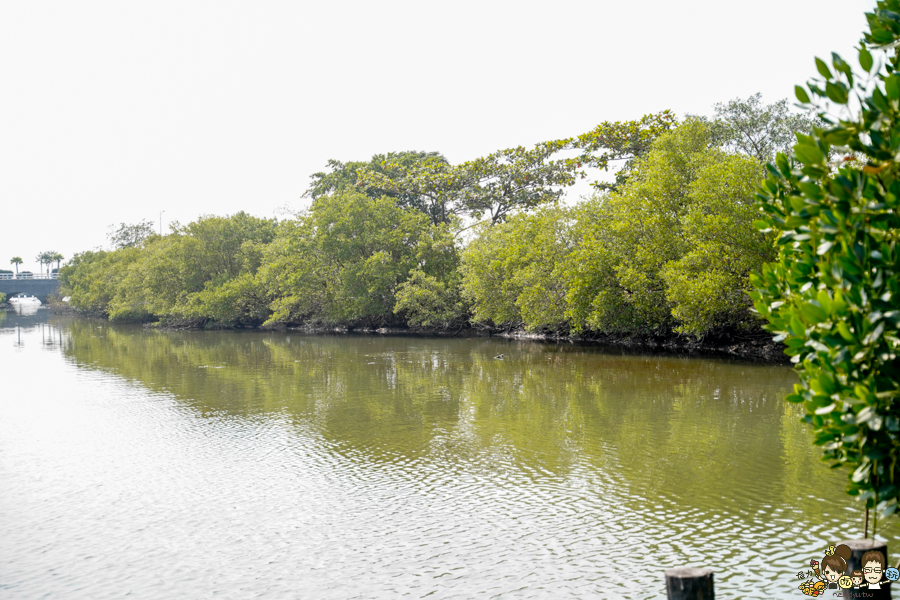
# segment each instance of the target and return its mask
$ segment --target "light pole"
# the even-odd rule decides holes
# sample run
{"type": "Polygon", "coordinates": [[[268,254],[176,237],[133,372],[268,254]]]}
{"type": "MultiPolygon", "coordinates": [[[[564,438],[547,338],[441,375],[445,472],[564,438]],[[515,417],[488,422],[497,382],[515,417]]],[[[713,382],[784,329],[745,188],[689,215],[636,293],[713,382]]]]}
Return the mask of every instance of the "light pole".
{"type": "Polygon", "coordinates": [[[162,215],[165,211],[166,210],[162,210],[159,214],[159,231],[160,237],[162,234],[162,224],[161,219],[162,215]]]}

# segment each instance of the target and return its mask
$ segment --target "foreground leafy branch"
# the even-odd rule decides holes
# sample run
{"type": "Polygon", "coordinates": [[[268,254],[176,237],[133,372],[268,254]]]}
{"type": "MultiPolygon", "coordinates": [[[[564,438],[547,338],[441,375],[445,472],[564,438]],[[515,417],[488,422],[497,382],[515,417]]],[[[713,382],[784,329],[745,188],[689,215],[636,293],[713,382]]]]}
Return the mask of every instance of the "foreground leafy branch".
{"type": "Polygon", "coordinates": [[[800,135],[791,155],[779,154],[758,196],[766,217],[757,225],[779,232],[779,258],[753,277],[755,308],[770,321],[768,328],[786,344],[802,380],[787,400],[803,405],[817,443],[834,466],[850,466],[849,494],[861,496],[867,506],[887,515],[895,512],[900,494],[898,467],[900,452],[900,364],[898,357],[900,318],[900,249],[898,245],[900,190],[900,54],[900,0],[882,0],[867,18],[869,25],[857,57],[862,76],[835,53],[830,64],[816,58],[820,78],[796,90],[800,102],[817,113],[829,128],[814,128],[810,136],[800,135]],[[846,155],[839,166],[828,161],[835,150],[846,155]]]}

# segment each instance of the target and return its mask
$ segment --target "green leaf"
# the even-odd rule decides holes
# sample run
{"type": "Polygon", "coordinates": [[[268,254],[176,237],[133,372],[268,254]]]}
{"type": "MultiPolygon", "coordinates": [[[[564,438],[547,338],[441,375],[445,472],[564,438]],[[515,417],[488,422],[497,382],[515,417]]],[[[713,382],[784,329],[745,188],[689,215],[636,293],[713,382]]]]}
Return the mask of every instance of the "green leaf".
{"type": "Polygon", "coordinates": [[[800,348],[805,346],[805,339],[798,337],[792,337],[784,340],[785,345],[790,348],[800,348]]]}
{"type": "Polygon", "coordinates": [[[859,64],[866,72],[870,72],[872,68],[873,64],[873,59],[871,54],[865,47],[861,47],[859,51],[859,64]]]}
{"type": "Polygon", "coordinates": [[[808,165],[814,165],[824,163],[824,154],[816,145],[797,144],[794,149],[794,153],[801,162],[808,165]]]}
{"type": "Polygon", "coordinates": [[[825,310],[818,306],[809,303],[805,303],[800,306],[801,313],[806,320],[812,324],[816,324],[828,319],[828,315],[825,310]]]}
{"type": "Polygon", "coordinates": [[[859,466],[853,473],[851,477],[852,481],[858,483],[868,479],[870,474],[871,468],[871,463],[867,462],[859,466]]]}
{"type": "Polygon", "coordinates": [[[791,173],[790,166],[787,158],[784,153],[779,152],[776,156],[776,165],[778,169],[784,177],[789,177],[791,173]]]}
{"type": "Polygon", "coordinates": [[[826,63],[816,56],[815,61],[817,69],[822,76],[827,80],[834,78],[826,63]]]}
{"type": "Polygon", "coordinates": [[[834,82],[828,81],[825,89],[827,97],[836,103],[842,105],[848,103],[848,93],[844,84],[840,82],[834,82]]]}
{"type": "Polygon", "coordinates": [[[801,103],[806,104],[810,104],[810,99],[807,93],[801,86],[797,85],[795,88],[795,94],[797,98],[801,103]]]}
{"type": "MultiPolygon", "coordinates": [[[[852,78],[852,71],[850,67],[847,63],[841,56],[836,53],[832,52],[832,64],[835,70],[836,71],[842,73],[849,78],[852,78]]],[[[852,86],[852,79],[851,84],[852,86]]]]}
{"type": "Polygon", "coordinates": [[[846,322],[842,320],[837,322],[837,326],[838,332],[847,342],[854,342],[856,338],[850,330],[846,322]]]}
{"type": "Polygon", "coordinates": [[[885,326],[885,322],[881,320],[875,327],[863,340],[863,344],[867,345],[875,343],[876,341],[880,339],[884,331],[885,326]]]}
{"type": "Polygon", "coordinates": [[[900,78],[895,74],[887,78],[885,82],[885,88],[888,98],[893,101],[900,100],[900,78]]]}
{"type": "MultiPolygon", "coordinates": [[[[789,202],[794,211],[799,212],[803,210],[807,206],[804,198],[800,196],[790,196],[788,199],[789,202]]],[[[795,236],[795,239],[798,239],[798,236],[795,236]]]]}
{"type": "Polygon", "coordinates": [[[826,312],[830,312],[832,302],[826,290],[819,290],[816,297],[818,301],[822,307],[826,312]]]}
{"type": "Polygon", "coordinates": [[[879,88],[875,88],[872,93],[871,100],[872,104],[880,111],[884,113],[889,113],[891,110],[891,108],[887,98],[884,94],[879,88]]]}
{"type": "Polygon", "coordinates": [[[839,146],[845,146],[853,137],[853,133],[848,127],[835,127],[825,132],[823,138],[828,144],[839,146]]]}

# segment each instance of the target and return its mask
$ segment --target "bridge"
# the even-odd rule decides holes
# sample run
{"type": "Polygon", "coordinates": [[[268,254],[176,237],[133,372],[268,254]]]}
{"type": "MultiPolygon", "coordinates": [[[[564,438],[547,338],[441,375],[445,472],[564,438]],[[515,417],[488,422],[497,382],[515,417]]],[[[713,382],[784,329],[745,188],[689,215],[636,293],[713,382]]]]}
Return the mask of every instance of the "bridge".
{"type": "Polygon", "coordinates": [[[42,274],[38,275],[32,274],[18,274],[0,273],[0,293],[5,294],[8,298],[17,294],[21,294],[32,295],[36,297],[42,302],[46,302],[47,297],[58,292],[60,286],[57,273],[42,274]]]}

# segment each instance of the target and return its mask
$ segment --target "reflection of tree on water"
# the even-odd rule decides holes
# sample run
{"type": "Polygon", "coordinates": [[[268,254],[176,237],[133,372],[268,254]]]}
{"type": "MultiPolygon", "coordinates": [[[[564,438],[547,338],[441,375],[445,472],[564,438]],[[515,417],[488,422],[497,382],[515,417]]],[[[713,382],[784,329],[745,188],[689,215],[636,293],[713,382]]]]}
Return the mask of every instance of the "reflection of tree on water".
{"type": "Polygon", "coordinates": [[[205,416],[277,413],[314,425],[338,450],[376,461],[415,460],[450,460],[499,469],[528,467],[537,476],[563,476],[584,465],[642,496],[669,495],[693,502],[713,497],[735,502],[761,497],[760,484],[774,504],[773,494],[794,501],[798,496],[794,480],[802,472],[802,486],[823,486],[825,476],[794,412],[780,399],[793,377],[788,369],[676,357],[617,356],[580,348],[483,340],[308,336],[255,332],[161,332],[76,320],[67,325],[65,354],[82,365],[109,370],[158,390],[167,390],[205,416]],[[493,360],[499,349],[508,355],[506,361],[493,360]]]}
{"type": "MultiPolygon", "coordinates": [[[[484,340],[309,336],[266,332],[163,332],[78,319],[64,325],[63,348],[68,361],[93,369],[103,369],[173,398],[189,429],[209,438],[213,449],[223,436],[255,436],[237,441],[251,448],[263,439],[285,450],[271,459],[293,469],[315,469],[355,502],[364,497],[366,509],[398,515],[421,510],[429,523],[498,522],[485,535],[511,536],[535,553],[551,553],[600,567],[607,579],[621,565],[647,559],[660,570],[676,564],[717,564],[717,586],[737,588],[736,582],[760,582],[759,594],[776,598],[781,576],[808,559],[802,547],[820,547],[823,538],[851,532],[857,516],[842,499],[843,477],[822,465],[796,410],[781,399],[794,380],[790,369],[693,359],[618,355],[575,347],[484,340]],[[610,562],[607,548],[628,545],[628,557],[610,562]]],[[[171,411],[169,401],[153,409],[171,411]]]]}

